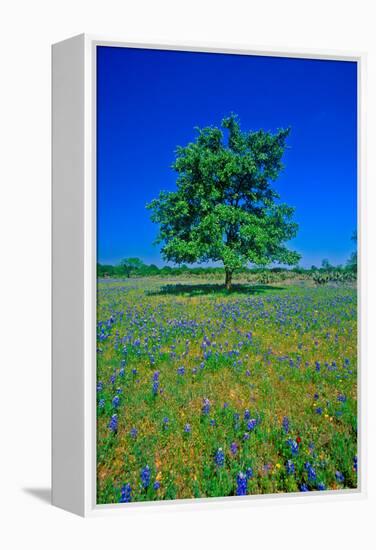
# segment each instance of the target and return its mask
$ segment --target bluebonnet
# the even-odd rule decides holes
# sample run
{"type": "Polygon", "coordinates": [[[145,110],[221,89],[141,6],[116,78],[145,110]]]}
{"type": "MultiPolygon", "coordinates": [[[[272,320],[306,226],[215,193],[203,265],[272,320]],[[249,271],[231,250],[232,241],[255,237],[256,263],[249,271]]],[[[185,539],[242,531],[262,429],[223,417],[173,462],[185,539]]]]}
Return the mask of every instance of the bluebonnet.
{"type": "Polygon", "coordinates": [[[246,409],[244,413],[244,420],[249,420],[250,418],[250,413],[249,409],[246,409]]]}
{"type": "Polygon", "coordinates": [[[298,453],[299,446],[298,446],[297,442],[292,439],[287,440],[287,442],[289,446],[292,454],[296,456],[298,453]]]}
{"type": "Polygon", "coordinates": [[[147,488],[149,486],[150,482],[150,478],[151,474],[150,469],[148,465],[146,465],[141,471],[141,483],[143,488],[147,488]]]}
{"type": "Polygon", "coordinates": [[[135,368],[132,369],[132,374],[135,375],[137,375],[137,369],[135,368]]]}
{"type": "Polygon", "coordinates": [[[295,473],[295,466],[292,460],[288,460],[286,464],[286,473],[290,475],[295,473]]]}
{"type": "Polygon", "coordinates": [[[238,450],[238,446],[236,442],[232,442],[230,448],[231,452],[233,455],[237,454],[238,450]]]}
{"type": "Polygon", "coordinates": [[[320,490],[326,490],[326,487],[324,483],[323,482],[319,482],[317,485],[317,489],[320,490]]]}
{"type": "Polygon", "coordinates": [[[103,390],[103,383],[102,381],[98,381],[97,386],[97,392],[99,392],[103,390]]]}
{"type": "Polygon", "coordinates": [[[202,413],[206,415],[209,414],[210,410],[210,403],[209,399],[205,398],[203,400],[202,413]]]}
{"type": "Polygon", "coordinates": [[[163,429],[166,430],[168,429],[169,423],[169,419],[168,417],[164,417],[163,420],[163,429]]]}
{"type": "Polygon", "coordinates": [[[186,423],[184,427],[184,432],[186,433],[190,433],[191,431],[191,425],[188,423],[186,423]]]}
{"type": "Polygon", "coordinates": [[[256,419],[252,419],[247,422],[247,430],[252,431],[256,428],[257,424],[257,420],[256,419]]]}
{"type": "Polygon", "coordinates": [[[315,409],[315,413],[321,415],[323,411],[324,410],[320,407],[318,407],[315,409]]]}
{"type": "Polygon", "coordinates": [[[354,456],[353,463],[353,467],[355,471],[357,471],[358,465],[358,461],[357,456],[354,456]]]}
{"type": "Polygon", "coordinates": [[[309,490],[308,486],[304,483],[302,483],[299,488],[300,491],[303,492],[308,492],[309,490]]]}
{"type": "Polygon", "coordinates": [[[109,422],[108,426],[111,432],[116,433],[118,428],[118,418],[117,414],[113,414],[109,422]]]}
{"type": "Polygon", "coordinates": [[[341,402],[345,402],[346,400],[346,396],[343,394],[339,394],[337,398],[338,401],[341,402]]]}
{"type": "Polygon", "coordinates": [[[227,406],[229,406],[227,402],[226,401],[223,405],[224,410],[225,409],[229,407],[227,406]]]}
{"type": "Polygon", "coordinates": [[[119,396],[117,395],[113,398],[112,403],[113,407],[117,408],[119,406],[120,400],[119,396]]]}
{"type": "Polygon", "coordinates": [[[113,375],[111,375],[110,380],[111,383],[114,384],[116,379],[116,377],[113,373],[113,375]]]}
{"type": "Polygon", "coordinates": [[[124,377],[125,371],[124,367],[120,369],[119,374],[120,377],[124,377]]]}
{"type": "Polygon", "coordinates": [[[185,370],[184,366],[180,366],[177,370],[178,375],[184,375],[185,371],[185,370]]]}
{"type": "Polygon", "coordinates": [[[211,418],[213,419],[210,419],[210,425],[214,427],[216,424],[216,423],[215,419],[211,418]]]}
{"type": "Polygon", "coordinates": [[[245,432],[243,436],[243,440],[245,441],[249,439],[250,438],[250,434],[247,432],[245,432]]]}
{"type": "Polygon", "coordinates": [[[130,435],[134,440],[137,436],[138,431],[137,430],[134,426],[130,431],[130,435]]]}
{"type": "Polygon", "coordinates": [[[158,392],[159,388],[159,371],[155,371],[153,375],[153,379],[152,392],[154,396],[156,396],[158,392]]]}
{"type": "Polygon", "coordinates": [[[248,480],[252,478],[253,476],[253,469],[250,467],[249,466],[246,470],[246,476],[248,480]]]}
{"type": "Polygon", "coordinates": [[[311,466],[310,462],[306,462],[304,466],[308,474],[308,480],[310,481],[314,481],[316,478],[316,472],[312,465],[311,466]]]}
{"type": "Polygon", "coordinates": [[[119,502],[122,503],[126,503],[131,501],[131,493],[132,491],[131,486],[128,482],[127,484],[124,484],[121,488],[121,494],[119,502]]]}
{"type": "Polygon", "coordinates": [[[153,485],[153,489],[156,490],[158,490],[160,487],[160,483],[159,481],[155,481],[153,485]]]}
{"type": "Polygon", "coordinates": [[[342,472],[341,474],[341,472],[337,470],[335,473],[336,480],[340,483],[343,483],[344,481],[344,476],[342,472]]]}
{"type": "Polygon", "coordinates": [[[288,417],[284,416],[282,421],[282,425],[283,429],[286,434],[289,432],[289,421],[288,417]]]}
{"type": "Polygon", "coordinates": [[[223,451],[222,448],[218,448],[218,449],[215,454],[214,460],[216,465],[219,466],[223,466],[225,461],[225,456],[223,451]]]}
{"type": "Polygon", "coordinates": [[[237,485],[236,494],[239,496],[243,496],[247,494],[247,482],[248,480],[246,476],[243,472],[239,472],[237,476],[237,485]]]}
{"type": "Polygon", "coordinates": [[[99,400],[98,406],[100,409],[104,408],[105,404],[105,400],[103,398],[99,400]]]}

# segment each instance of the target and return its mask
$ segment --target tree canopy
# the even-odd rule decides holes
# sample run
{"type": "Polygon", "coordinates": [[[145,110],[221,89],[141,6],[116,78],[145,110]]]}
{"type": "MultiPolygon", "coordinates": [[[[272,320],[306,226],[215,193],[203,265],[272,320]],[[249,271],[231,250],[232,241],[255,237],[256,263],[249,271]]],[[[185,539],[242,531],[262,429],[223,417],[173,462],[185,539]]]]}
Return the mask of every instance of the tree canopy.
{"type": "Polygon", "coordinates": [[[273,134],[264,130],[243,132],[237,116],[233,114],[222,120],[221,128],[213,127],[197,128],[198,135],[195,140],[184,147],[178,147],[173,168],[177,173],[176,192],[163,192],[146,207],[152,211],[151,220],[159,225],[158,243],[162,244],[161,252],[165,260],[177,263],[189,263],[213,261],[221,261],[225,267],[227,288],[231,288],[232,273],[250,263],[260,265],[275,263],[294,265],[300,260],[300,255],[288,249],[284,243],[296,235],[299,226],[292,220],[294,209],[286,204],[276,202],[280,197],[271,184],[278,176],[282,168],[282,158],[290,129],[282,129],[273,134]]]}
{"type": "Polygon", "coordinates": [[[143,267],[144,263],[138,258],[132,257],[134,258],[125,258],[121,260],[120,264],[126,275],[129,278],[133,272],[143,267]]]}

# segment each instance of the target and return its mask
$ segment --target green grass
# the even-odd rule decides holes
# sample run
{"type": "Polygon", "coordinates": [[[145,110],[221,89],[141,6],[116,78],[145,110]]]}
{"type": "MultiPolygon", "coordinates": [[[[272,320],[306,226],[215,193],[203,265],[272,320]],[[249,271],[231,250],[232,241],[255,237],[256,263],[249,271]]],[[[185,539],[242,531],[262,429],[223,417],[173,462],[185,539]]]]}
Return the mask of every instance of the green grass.
{"type": "Polygon", "coordinates": [[[131,484],[133,501],[236,495],[238,474],[252,468],[254,475],[247,480],[247,492],[251,494],[299,491],[303,483],[310,490],[318,490],[322,482],[327,490],[357,487],[357,477],[354,461],[357,451],[356,289],[345,286],[318,288],[295,286],[238,285],[230,294],[219,285],[172,280],[170,285],[165,281],[144,278],[117,282],[101,281],[98,285],[98,336],[97,377],[99,384],[97,434],[97,503],[119,502],[123,484],[131,484]],[[148,488],[142,487],[140,473],[147,464],[152,472],[148,488]],[[222,448],[225,455],[225,465],[217,466],[214,459],[217,448],[222,448]],[[113,413],[118,415],[117,432],[110,432],[109,422],[113,413]],[[246,409],[257,424],[254,430],[247,430],[246,409]],[[153,395],[153,375],[159,371],[159,392],[153,395]],[[203,399],[210,400],[210,414],[202,413],[203,399]],[[298,439],[296,455],[286,441],[298,439]],[[310,480],[307,462],[315,469],[316,477],[310,480]],[[285,432],[282,425],[284,416],[289,420],[289,432],[285,432]],[[286,467],[291,459],[295,472],[288,474],[286,467]],[[237,443],[237,453],[231,453],[231,443],[237,443]],[[118,407],[113,406],[113,397],[120,397],[118,407]],[[176,370],[183,365],[185,373],[179,375],[176,370]],[[160,488],[153,489],[154,480],[159,480],[160,488]],[[183,431],[186,424],[190,424],[190,434],[183,431]],[[130,435],[132,427],[137,430],[136,438],[130,435]],[[169,418],[168,427],[164,427],[164,417],[169,418]]]}

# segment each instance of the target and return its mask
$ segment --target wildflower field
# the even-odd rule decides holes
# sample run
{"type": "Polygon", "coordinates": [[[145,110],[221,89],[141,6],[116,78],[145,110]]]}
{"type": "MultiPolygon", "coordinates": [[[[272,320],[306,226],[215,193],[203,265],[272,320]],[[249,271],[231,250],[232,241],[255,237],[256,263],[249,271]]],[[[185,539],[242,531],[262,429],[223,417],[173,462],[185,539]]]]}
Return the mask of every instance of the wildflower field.
{"type": "Polygon", "coordinates": [[[124,280],[99,280],[98,285],[97,339],[97,503],[108,503],[355,488],[357,484],[357,305],[355,286],[348,284],[318,287],[308,282],[275,285],[239,284],[229,294],[220,284],[198,281],[170,280],[144,277],[124,280]]]}

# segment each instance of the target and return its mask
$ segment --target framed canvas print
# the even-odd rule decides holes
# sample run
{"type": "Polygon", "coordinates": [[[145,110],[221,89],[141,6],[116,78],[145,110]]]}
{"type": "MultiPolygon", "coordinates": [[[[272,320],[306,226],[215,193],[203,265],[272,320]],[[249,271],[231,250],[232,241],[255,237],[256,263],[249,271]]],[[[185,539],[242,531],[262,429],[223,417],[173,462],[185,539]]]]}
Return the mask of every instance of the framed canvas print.
{"type": "Polygon", "coordinates": [[[53,45],[53,389],[53,503],[82,516],[151,503],[222,505],[222,501],[257,503],[260,496],[300,498],[353,498],[364,493],[364,382],[360,304],[363,288],[361,261],[362,164],[363,56],[323,52],[264,51],[208,45],[162,45],[130,44],[82,35],[53,45]]]}

